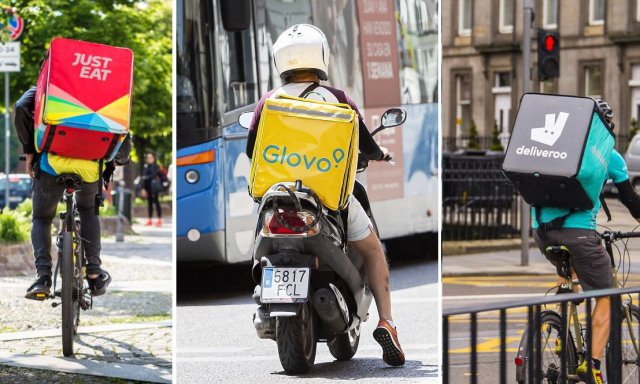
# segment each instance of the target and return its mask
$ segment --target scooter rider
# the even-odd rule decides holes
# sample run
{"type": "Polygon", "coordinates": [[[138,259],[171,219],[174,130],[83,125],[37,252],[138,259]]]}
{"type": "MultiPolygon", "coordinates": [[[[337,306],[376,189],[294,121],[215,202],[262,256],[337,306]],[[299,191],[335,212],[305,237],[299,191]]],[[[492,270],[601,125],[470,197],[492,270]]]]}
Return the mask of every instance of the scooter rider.
{"type": "MultiPolygon", "coordinates": [[[[534,237],[539,248],[552,263],[554,263],[553,255],[545,253],[545,249],[550,246],[557,246],[562,245],[568,248],[572,256],[572,263],[583,290],[605,289],[613,287],[613,278],[611,272],[610,257],[601,245],[601,241],[596,231],[596,217],[600,207],[599,201],[592,210],[577,211],[566,218],[562,224],[554,225],[554,229],[541,230],[538,225],[536,214],[531,215],[536,219],[534,237]]],[[[603,355],[609,335],[610,325],[610,297],[597,298],[592,315],[592,340],[593,376],[588,378],[588,369],[586,361],[577,368],[577,372],[586,383],[593,383],[600,384],[606,382],[601,372],[600,361],[603,355]]],[[[634,218],[640,222],[640,197],[634,191],[630,182],[626,164],[622,156],[614,148],[608,160],[608,178],[612,180],[617,188],[620,201],[624,204],[634,218]]],[[[539,215],[541,222],[548,223],[566,214],[568,210],[554,207],[542,207],[539,215]]],[[[597,100],[597,104],[603,116],[613,130],[613,112],[610,106],[603,100],[597,100]]],[[[564,279],[560,278],[559,284],[565,283],[564,279]]]]}
{"type": "MultiPolygon", "coordinates": [[[[274,63],[285,85],[264,94],[258,103],[250,126],[246,152],[248,156],[252,156],[262,109],[266,100],[279,94],[285,94],[315,100],[336,103],[349,104],[359,115],[359,149],[362,155],[370,161],[384,161],[388,155],[387,149],[377,145],[367,128],[354,101],[343,91],[333,88],[319,85],[320,80],[327,80],[330,50],[324,33],[317,27],[307,24],[298,24],[288,29],[281,34],[273,46],[274,63]]],[[[358,200],[351,195],[348,208],[348,241],[363,258],[368,276],[369,284],[378,308],[379,322],[372,335],[383,348],[383,359],[388,365],[399,366],[404,364],[405,358],[397,336],[397,331],[392,321],[388,265],[379,240],[367,215],[358,200]]]]}

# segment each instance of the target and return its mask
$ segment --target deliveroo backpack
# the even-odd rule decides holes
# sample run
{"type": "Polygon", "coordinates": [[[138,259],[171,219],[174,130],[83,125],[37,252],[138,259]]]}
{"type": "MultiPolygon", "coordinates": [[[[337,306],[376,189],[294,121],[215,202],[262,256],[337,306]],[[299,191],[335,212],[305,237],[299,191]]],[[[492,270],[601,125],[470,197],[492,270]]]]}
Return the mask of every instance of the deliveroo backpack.
{"type": "MultiPolygon", "coordinates": [[[[614,135],[602,116],[595,102],[592,98],[529,93],[522,96],[503,165],[503,172],[520,193],[526,202],[535,207],[552,207],[567,208],[572,211],[592,209],[599,198],[602,188],[608,177],[608,162],[615,143],[614,135]]],[[[564,221],[565,216],[561,221],[560,227],[564,221]]]]}
{"type": "Polygon", "coordinates": [[[56,37],[51,42],[37,82],[34,119],[35,129],[35,144],[38,152],[47,151],[53,154],[70,158],[90,160],[113,160],[129,129],[133,80],[133,54],[130,49],[56,37]]]}

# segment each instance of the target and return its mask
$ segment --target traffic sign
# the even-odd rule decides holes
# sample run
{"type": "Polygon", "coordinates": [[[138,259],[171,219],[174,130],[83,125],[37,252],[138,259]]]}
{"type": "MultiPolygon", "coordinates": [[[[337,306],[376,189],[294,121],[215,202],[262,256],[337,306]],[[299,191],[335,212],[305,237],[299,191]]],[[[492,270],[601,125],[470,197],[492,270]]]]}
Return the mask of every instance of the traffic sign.
{"type": "Polygon", "coordinates": [[[20,42],[7,42],[9,43],[0,44],[0,72],[19,72],[21,68],[20,42]]]}

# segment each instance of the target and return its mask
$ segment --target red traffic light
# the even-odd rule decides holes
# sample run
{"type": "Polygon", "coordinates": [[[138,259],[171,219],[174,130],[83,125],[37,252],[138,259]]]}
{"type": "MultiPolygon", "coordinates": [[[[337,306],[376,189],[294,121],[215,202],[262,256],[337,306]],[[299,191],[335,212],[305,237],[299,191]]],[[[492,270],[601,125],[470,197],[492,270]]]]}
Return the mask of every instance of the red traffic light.
{"type": "Polygon", "coordinates": [[[544,37],[544,49],[548,52],[552,52],[555,50],[557,43],[556,37],[552,35],[548,35],[544,37]]]}

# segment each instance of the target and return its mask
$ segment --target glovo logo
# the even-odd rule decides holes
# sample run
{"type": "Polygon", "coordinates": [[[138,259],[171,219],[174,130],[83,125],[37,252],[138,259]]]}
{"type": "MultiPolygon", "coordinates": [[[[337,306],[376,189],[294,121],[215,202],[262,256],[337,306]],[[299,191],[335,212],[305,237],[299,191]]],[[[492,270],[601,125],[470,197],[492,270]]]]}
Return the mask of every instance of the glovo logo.
{"type": "Polygon", "coordinates": [[[302,167],[306,168],[308,170],[315,168],[320,172],[325,173],[329,171],[333,168],[338,168],[340,163],[344,160],[345,156],[344,150],[339,148],[334,149],[332,153],[332,159],[325,157],[312,156],[295,152],[288,153],[288,149],[287,146],[282,147],[272,144],[267,146],[266,146],[262,154],[264,160],[270,164],[277,164],[286,165],[293,168],[302,167]]]}

